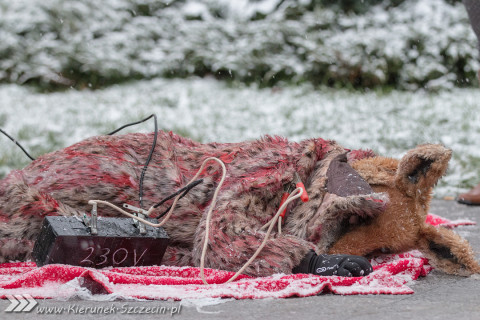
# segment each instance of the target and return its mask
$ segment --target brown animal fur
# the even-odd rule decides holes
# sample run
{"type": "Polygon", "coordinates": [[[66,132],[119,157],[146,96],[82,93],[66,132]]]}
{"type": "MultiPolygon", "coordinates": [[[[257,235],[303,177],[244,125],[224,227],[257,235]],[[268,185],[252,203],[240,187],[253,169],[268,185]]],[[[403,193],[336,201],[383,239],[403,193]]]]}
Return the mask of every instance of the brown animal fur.
{"type": "Polygon", "coordinates": [[[400,160],[382,157],[365,158],[354,162],[352,166],[372,187],[377,192],[387,192],[390,199],[390,204],[386,211],[368,223],[353,228],[342,236],[330,249],[329,253],[348,253],[364,256],[377,250],[396,252],[418,249],[428,257],[432,265],[450,274],[467,275],[480,272],[480,267],[475,259],[475,255],[468,242],[450,230],[442,227],[434,227],[425,223],[425,219],[428,212],[433,187],[445,173],[451,156],[451,151],[439,145],[426,144],[411,150],[400,160]]]}
{"type": "MultiPolygon", "coordinates": [[[[315,223],[322,220],[334,221],[340,224],[355,215],[372,216],[385,209],[385,202],[375,202],[377,195],[370,189],[363,194],[340,198],[319,210],[327,190],[326,179],[319,172],[324,172],[335,158],[346,151],[334,142],[321,139],[310,139],[295,143],[280,137],[266,137],[258,140],[227,144],[214,143],[201,144],[171,133],[159,132],[154,154],[144,180],[144,207],[148,208],[185,185],[197,171],[204,159],[214,156],[226,162],[228,173],[211,218],[209,244],[204,264],[208,267],[236,271],[250,258],[266,236],[259,228],[271,219],[279,206],[285,184],[291,183],[295,172],[299,174],[311,194],[311,200],[306,203],[294,203],[289,211],[302,213],[298,220],[288,217],[282,235],[274,233],[258,257],[246,270],[247,274],[261,276],[277,273],[289,273],[311,249],[317,250],[316,239],[328,238],[333,240],[339,228],[322,228],[315,223]],[[333,216],[323,217],[324,211],[333,216]]],[[[61,150],[41,156],[24,169],[12,172],[0,182],[0,261],[28,259],[45,215],[81,216],[92,208],[87,201],[93,199],[106,200],[120,207],[124,203],[138,205],[139,178],[153,138],[153,133],[93,137],[61,150]]],[[[220,177],[220,167],[215,163],[207,166],[203,176],[204,182],[179,201],[174,214],[164,226],[170,237],[170,243],[162,264],[182,266],[200,264],[201,250],[205,236],[205,220],[212,196],[220,177]]],[[[106,216],[119,216],[118,212],[108,207],[101,207],[98,214],[106,216]]],[[[158,214],[167,208],[173,201],[168,201],[153,213],[158,214]]],[[[353,157],[357,159],[370,153],[356,152],[353,157]]]]}
{"type": "MultiPolygon", "coordinates": [[[[277,273],[289,273],[312,248],[319,253],[327,251],[365,255],[377,249],[386,248],[397,251],[419,248],[432,257],[439,268],[451,273],[466,274],[478,271],[478,265],[466,242],[448,230],[429,228],[424,222],[430,200],[432,187],[445,171],[451,152],[440,146],[426,145],[409,151],[402,161],[375,156],[369,151],[348,151],[334,142],[321,139],[310,139],[295,143],[279,137],[267,137],[258,140],[227,144],[214,143],[201,144],[170,133],[159,132],[155,153],[145,176],[144,203],[147,208],[182,187],[196,172],[203,160],[212,156],[222,159],[227,165],[227,178],[212,215],[206,267],[237,271],[252,255],[266,236],[259,228],[271,219],[279,206],[284,186],[292,181],[295,171],[300,175],[310,196],[310,201],[293,203],[290,207],[282,235],[274,233],[258,257],[246,270],[247,275],[261,276],[277,273]],[[344,190],[336,180],[354,183],[361,191],[344,190]],[[360,176],[347,165],[347,159],[358,172],[360,176]]],[[[81,215],[91,209],[87,200],[94,199],[106,200],[120,206],[124,203],[137,205],[140,174],[154,134],[129,134],[120,136],[106,136],[90,138],[67,148],[42,156],[22,170],[13,172],[0,182],[0,261],[30,259],[31,250],[45,215],[81,215]]],[[[212,164],[205,170],[204,183],[194,189],[179,202],[174,214],[165,227],[171,240],[163,261],[167,265],[198,266],[205,233],[205,215],[220,176],[218,165],[212,164]]],[[[98,213],[107,216],[119,216],[118,212],[103,206],[98,213]]],[[[156,211],[161,212],[170,205],[170,200],[156,211]]]]}

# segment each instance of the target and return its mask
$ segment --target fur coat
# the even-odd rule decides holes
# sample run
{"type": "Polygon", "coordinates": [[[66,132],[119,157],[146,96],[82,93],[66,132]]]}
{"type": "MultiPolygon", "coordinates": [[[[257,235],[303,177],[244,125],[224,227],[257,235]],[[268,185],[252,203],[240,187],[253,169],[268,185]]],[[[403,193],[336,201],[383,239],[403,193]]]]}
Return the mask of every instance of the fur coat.
{"type": "MultiPolygon", "coordinates": [[[[279,207],[284,188],[290,184],[296,172],[305,184],[310,200],[305,203],[297,201],[289,206],[282,234],[274,233],[258,257],[244,273],[255,276],[263,276],[275,273],[290,273],[311,248],[318,253],[326,252],[348,225],[382,212],[389,199],[384,193],[374,193],[368,184],[349,166],[349,162],[374,155],[371,151],[349,151],[334,142],[316,138],[293,143],[284,138],[267,136],[261,139],[236,143],[198,143],[171,133],[159,131],[154,154],[145,175],[143,204],[146,209],[184,186],[194,176],[204,159],[212,156],[221,159],[226,165],[227,175],[211,218],[209,242],[205,263],[207,267],[236,271],[252,256],[266,235],[260,228],[272,218],[279,207]]],[[[21,170],[15,170],[0,182],[0,262],[30,259],[33,245],[39,233],[43,218],[47,215],[80,216],[92,209],[87,202],[92,199],[105,200],[120,206],[124,203],[138,206],[139,179],[153,139],[153,134],[137,134],[92,137],[64,149],[43,155],[21,170]]],[[[205,180],[179,201],[173,215],[164,226],[170,238],[170,243],[161,264],[180,266],[199,266],[205,230],[205,215],[222,172],[219,164],[211,163],[200,177],[205,180]]],[[[119,216],[119,213],[108,207],[99,206],[99,216],[119,216]]],[[[164,211],[171,203],[171,199],[156,210],[155,215],[164,211]]]]}

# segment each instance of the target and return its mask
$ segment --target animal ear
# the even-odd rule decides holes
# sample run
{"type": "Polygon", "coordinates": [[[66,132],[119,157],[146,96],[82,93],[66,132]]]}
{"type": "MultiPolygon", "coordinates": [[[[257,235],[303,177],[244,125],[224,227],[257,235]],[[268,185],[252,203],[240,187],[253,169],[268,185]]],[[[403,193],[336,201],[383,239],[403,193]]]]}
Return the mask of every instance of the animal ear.
{"type": "Polygon", "coordinates": [[[476,260],[475,255],[473,250],[467,241],[451,230],[441,227],[436,227],[425,224],[420,231],[421,235],[419,243],[419,250],[428,258],[431,265],[449,274],[468,276],[474,273],[480,273],[480,266],[476,260]]]}
{"type": "Polygon", "coordinates": [[[397,187],[409,196],[414,197],[417,192],[429,194],[431,189],[445,173],[452,153],[449,149],[437,144],[425,144],[408,151],[406,155],[401,159],[399,163],[395,180],[397,187]]]}

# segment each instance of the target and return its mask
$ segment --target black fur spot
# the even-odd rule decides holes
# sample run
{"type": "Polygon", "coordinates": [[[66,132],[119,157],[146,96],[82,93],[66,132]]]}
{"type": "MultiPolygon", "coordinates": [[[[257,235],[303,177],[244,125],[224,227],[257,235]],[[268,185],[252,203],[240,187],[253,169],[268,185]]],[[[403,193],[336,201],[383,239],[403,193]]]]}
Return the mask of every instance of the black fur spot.
{"type": "Polygon", "coordinates": [[[430,168],[431,164],[434,162],[433,160],[421,159],[422,160],[421,164],[414,169],[408,176],[408,178],[414,185],[418,182],[420,178],[420,174],[421,174],[426,177],[426,174],[430,168]]]}
{"type": "Polygon", "coordinates": [[[434,242],[430,242],[429,245],[429,249],[433,252],[439,257],[453,261],[457,263],[458,263],[457,257],[453,255],[450,249],[450,248],[434,242]]]}

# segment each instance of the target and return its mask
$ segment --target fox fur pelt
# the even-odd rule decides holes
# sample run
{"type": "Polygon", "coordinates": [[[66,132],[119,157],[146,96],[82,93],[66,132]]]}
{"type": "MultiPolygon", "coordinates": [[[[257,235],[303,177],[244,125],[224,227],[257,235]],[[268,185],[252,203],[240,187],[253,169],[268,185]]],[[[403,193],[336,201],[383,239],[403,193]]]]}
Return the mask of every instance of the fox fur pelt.
{"type": "MultiPolygon", "coordinates": [[[[146,209],[184,186],[194,176],[205,158],[214,157],[221,159],[227,166],[227,176],[212,214],[208,248],[205,260],[205,267],[236,271],[251,257],[264,239],[265,233],[259,229],[272,218],[279,207],[284,188],[290,184],[296,172],[305,184],[310,200],[304,203],[298,200],[289,206],[282,234],[274,233],[256,259],[244,272],[249,275],[262,276],[278,273],[291,273],[311,248],[321,254],[333,250],[355,251],[360,248],[368,248],[368,253],[360,249],[362,256],[390,244],[384,241],[375,244],[375,233],[368,240],[359,236],[347,240],[346,236],[373,224],[393,206],[389,198],[391,191],[386,187],[373,190],[388,173],[403,170],[407,164],[392,163],[375,177],[368,176],[373,172],[368,161],[356,171],[350,166],[363,160],[380,158],[370,151],[347,150],[335,142],[316,138],[293,142],[284,138],[267,136],[261,139],[236,143],[199,143],[172,133],[159,131],[152,160],[145,174],[143,204],[146,209]],[[375,245],[367,245],[361,241],[369,241],[375,245]]],[[[138,206],[139,180],[153,140],[153,134],[137,134],[92,137],[64,149],[41,156],[23,169],[13,171],[0,182],[0,262],[29,259],[43,219],[46,215],[81,216],[92,209],[88,202],[92,199],[105,200],[119,206],[125,203],[138,206]]],[[[193,189],[179,201],[171,218],[164,226],[171,240],[161,264],[179,266],[199,266],[202,247],[205,235],[205,221],[212,197],[221,175],[220,165],[213,163],[202,172],[203,183],[193,189]]],[[[424,163],[413,156],[404,174],[411,175],[405,183],[423,183],[422,177],[436,164],[434,160],[424,163]]],[[[428,240],[419,241],[413,234],[401,249],[422,245],[430,248],[428,240]]],[[[400,200],[395,196],[396,201],[403,201],[416,196],[415,190],[402,190],[393,183],[394,192],[404,192],[400,200]]],[[[119,216],[118,212],[108,207],[99,207],[99,214],[105,216],[119,216]]],[[[445,173],[448,156],[435,176],[433,184],[445,173]]],[[[173,201],[168,201],[154,212],[153,216],[165,210],[173,201]]],[[[388,234],[388,226],[382,230],[388,234]]],[[[436,232],[429,230],[424,234],[436,232]]]]}
{"type": "MultiPolygon", "coordinates": [[[[311,139],[296,143],[280,137],[266,137],[258,140],[236,143],[219,143],[201,144],[171,133],[159,132],[158,141],[144,180],[144,207],[149,207],[182,187],[194,176],[204,159],[214,156],[222,160],[227,166],[227,176],[213,212],[206,266],[228,270],[238,270],[253,254],[266,235],[258,230],[273,217],[279,206],[285,185],[291,183],[295,172],[299,174],[309,192],[310,201],[306,203],[299,202],[290,208],[282,234],[270,239],[254,263],[246,270],[247,274],[260,276],[275,273],[290,273],[309,250],[326,251],[327,247],[337,236],[338,227],[352,215],[371,216],[382,211],[385,206],[386,197],[368,190],[366,195],[352,195],[344,197],[331,194],[328,201],[323,201],[326,195],[326,176],[329,163],[337,156],[347,151],[334,142],[321,139],[311,139]],[[327,224],[331,225],[331,232],[327,231],[327,224]]],[[[128,135],[94,137],[58,151],[40,157],[22,170],[11,172],[0,184],[0,261],[30,258],[32,246],[40,230],[42,220],[47,215],[81,216],[91,209],[87,200],[94,199],[106,200],[120,206],[124,203],[138,205],[139,178],[153,139],[153,134],[126,134],[128,135]]],[[[220,166],[211,164],[203,175],[204,182],[179,201],[172,217],[164,227],[169,235],[170,243],[163,261],[166,265],[198,266],[205,229],[205,214],[221,174],[220,166]]],[[[106,216],[118,216],[117,212],[108,207],[100,207],[99,214],[106,216]]],[[[155,212],[161,212],[171,205],[170,200],[155,212]]],[[[351,154],[360,157],[370,153],[357,152],[351,154]]]]}

